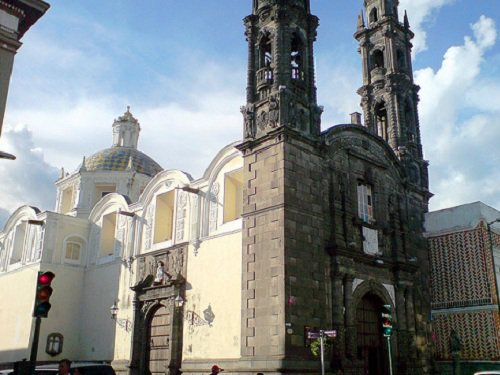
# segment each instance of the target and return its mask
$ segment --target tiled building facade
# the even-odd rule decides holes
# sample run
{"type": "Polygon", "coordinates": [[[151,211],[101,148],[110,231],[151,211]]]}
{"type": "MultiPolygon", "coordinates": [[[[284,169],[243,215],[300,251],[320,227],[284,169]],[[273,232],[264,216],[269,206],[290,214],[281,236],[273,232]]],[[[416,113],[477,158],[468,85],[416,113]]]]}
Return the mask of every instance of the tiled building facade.
{"type": "Polygon", "coordinates": [[[439,360],[448,360],[452,358],[449,340],[450,334],[453,329],[460,337],[462,345],[461,356],[462,360],[500,360],[500,333],[498,277],[499,273],[500,232],[497,227],[496,219],[500,219],[500,212],[479,202],[428,213],[426,223],[427,235],[429,243],[431,274],[432,317],[435,343],[435,358],[439,360]]]}

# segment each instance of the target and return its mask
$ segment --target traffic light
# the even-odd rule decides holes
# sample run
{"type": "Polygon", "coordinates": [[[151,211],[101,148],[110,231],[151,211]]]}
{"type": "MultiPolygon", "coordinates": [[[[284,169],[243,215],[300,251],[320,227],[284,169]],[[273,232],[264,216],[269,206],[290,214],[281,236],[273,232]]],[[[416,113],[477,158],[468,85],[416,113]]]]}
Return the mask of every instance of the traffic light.
{"type": "Polygon", "coordinates": [[[35,301],[33,315],[35,317],[42,317],[46,318],[51,307],[49,300],[53,292],[51,285],[52,281],[56,275],[49,271],[45,272],[38,272],[36,290],[35,301]]]}
{"type": "Polygon", "coordinates": [[[390,305],[383,305],[383,308],[381,316],[382,320],[382,332],[384,337],[391,337],[393,328],[392,323],[392,306],[390,305]]]}

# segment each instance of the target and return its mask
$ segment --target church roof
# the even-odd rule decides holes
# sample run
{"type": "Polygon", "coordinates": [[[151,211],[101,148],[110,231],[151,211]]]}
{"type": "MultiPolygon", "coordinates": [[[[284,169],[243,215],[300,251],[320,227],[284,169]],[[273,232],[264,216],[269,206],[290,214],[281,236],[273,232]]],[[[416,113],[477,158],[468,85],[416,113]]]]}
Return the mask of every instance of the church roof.
{"type": "Polygon", "coordinates": [[[164,169],[160,165],[151,158],[135,148],[127,147],[112,147],[100,151],[85,159],[84,164],[84,169],[88,171],[119,171],[134,170],[139,173],[153,177],[164,169]]]}

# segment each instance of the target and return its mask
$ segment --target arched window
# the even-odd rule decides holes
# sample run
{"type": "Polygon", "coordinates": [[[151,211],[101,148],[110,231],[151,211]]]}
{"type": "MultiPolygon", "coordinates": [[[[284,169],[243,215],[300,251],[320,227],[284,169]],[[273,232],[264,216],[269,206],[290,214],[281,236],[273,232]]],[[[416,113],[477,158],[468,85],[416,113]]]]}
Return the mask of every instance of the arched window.
{"type": "Polygon", "coordinates": [[[382,51],[380,50],[375,50],[373,53],[373,60],[374,68],[382,68],[385,66],[384,61],[384,56],[382,51]]]}
{"type": "Polygon", "coordinates": [[[22,222],[15,227],[15,231],[12,252],[10,260],[10,264],[21,262],[24,250],[24,245],[26,234],[26,222],[22,222]]]}
{"type": "Polygon", "coordinates": [[[388,139],[388,125],[387,112],[385,102],[381,102],[376,105],[375,110],[375,118],[376,122],[377,134],[387,141],[388,139]]]}
{"type": "Polygon", "coordinates": [[[224,180],[224,213],[223,211],[224,219],[224,223],[235,220],[240,218],[242,213],[243,199],[243,173],[242,169],[237,171],[231,172],[226,174],[224,180]]]}
{"type": "Polygon", "coordinates": [[[369,18],[369,22],[372,23],[377,22],[378,20],[378,11],[376,7],[374,7],[370,12],[369,18]]]}
{"type": "Polygon", "coordinates": [[[175,209],[175,192],[176,191],[172,190],[165,193],[157,195],[156,200],[156,205],[154,229],[154,237],[153,242],[156,243],[172,240],[173,238],[174,215],[175,209]]]}
{"type": "Polygon", "coordinates": [[[64,252],[63,257],[64,255],[64,262],[75,263],[80,263],[82,252],[84,245],[84,241],[78,237],[74,236],[68,238],[65,243],[64,252]]]}
{"type": "Polygon", "coordinates": [[[259,69],[264,69],[264,75],[265,76],[261,77],[267,81],[271,81],[273,78],[273,72],[272,67],[273,59],[271,38],[267,35],[261,39],[259,46],[259,69]]]}
{"type": "Polygon", "coordinates": [[[103,257],[112,256],[114,252],[115,243],[116,239],[116,212],[114,212],[103,216],[102,220],[101,237],[99,257],[103,257]]]}
{"type": "Polygon", "coordinates": [[[358,204],[358,214],[359,218],[363,220],[363,222],[369,223],[374,220],[373,209],[373,203],[372,186],[362,182],[358,182],[357,190],[358,204]]]}
{"type": "Polygon", "coordinates": [[[46,353],[52,356],[55,356],[61,353],[62,353],[64,339],[62,334],[58,333],[52,333],[47,336],[46,351],[45,349],[46,353]]]}
{"type": "Polygon", "coordinates": [[[409,100],[408,99],[405,103],[404,114],[406,128],[407,136],[407,140],[411,142],[415,141],[416,135],[415,133],[414,118],[412,107],[412,106],[409,100]]]}
{"type": "Polygon", "coordinates": [[[291,79],[296,80],[303,79],[303,44],[301,40],[297,34],[294,34],[292,39],[291,46],[290,62],[291,66],[291,79]]]}
{"type": "Polygon", "coordinates": [[[72,208],[73,202],[73,194],[74,194],[72,185],[63,190],[61,194],[60,213],[65,214],[69,212],[73,207],[72,208]]]}

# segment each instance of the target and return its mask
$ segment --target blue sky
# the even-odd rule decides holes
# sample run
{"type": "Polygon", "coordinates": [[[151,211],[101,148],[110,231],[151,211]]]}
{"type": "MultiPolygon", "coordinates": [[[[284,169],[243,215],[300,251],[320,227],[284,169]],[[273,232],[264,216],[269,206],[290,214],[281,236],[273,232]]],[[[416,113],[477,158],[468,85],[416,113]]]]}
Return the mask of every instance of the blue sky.
{"type": "MultiPolygon", "coordinates": [[[[55,199],[54,183],[61,167],[72,172],[85,156],[111,145],[111,126],[114,119],[123,113],[128,105],[143,126],[138,147],[157,161],[166,169],[181,169],[198,178],[222,146],[242,138],[242,120],[238,109],[245,101],[247,47],[243,34],[242,20],[251,10],[251,0],[145,0],[140,2],[129,0],[52,0],[50,10],[25,36],[15,62],[0,145],[0,149],[17,155],[17,161],[0,161],[0,223],[21,204],[28,204],[50,210],[54,209],[55,199]]],[[[500,23],[500,5],[497,0],[400,0],[400,12],[407,9],[411,27],[415,33],[413,66],[416,83],[421,86],[419,111],[425,158],[430,161],[431,190],[435,195],[431,200],[431,210],[480,200],[500,210],[500,100],[500,49],[497,34],[500,23]]],[[[356,89],[361,85],[360,60],[353,35],[363,0],[312,0],[312,10],[321,20],[315,47],[319,105],[324,105],[323,128],[349,121],[349,113],[360,110],[356,89]]]]}

